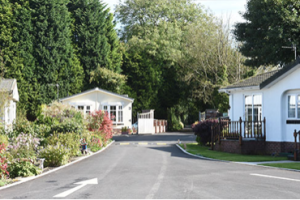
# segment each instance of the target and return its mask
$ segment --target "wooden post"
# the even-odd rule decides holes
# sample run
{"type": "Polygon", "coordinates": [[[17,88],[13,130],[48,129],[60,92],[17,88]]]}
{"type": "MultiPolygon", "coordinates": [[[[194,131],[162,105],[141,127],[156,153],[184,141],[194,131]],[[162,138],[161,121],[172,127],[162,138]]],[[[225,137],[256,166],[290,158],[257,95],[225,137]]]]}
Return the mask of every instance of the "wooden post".
{"type": "Polygon", "coordinates": [[[240,125],[239,130],[240,128],[239,133],[240,131],[239,136],[239,145],[242,145],[242,119],[240,116],[239,123],[239,127],[240,125]]]}
{"type": "Polygon", "coordinates": [[[294,133],[295,146],[294,155],[294,159],[296,162],[297,158],[297,148],[298,150],[297,145],[297,133],[295,128],[294,133]]]}

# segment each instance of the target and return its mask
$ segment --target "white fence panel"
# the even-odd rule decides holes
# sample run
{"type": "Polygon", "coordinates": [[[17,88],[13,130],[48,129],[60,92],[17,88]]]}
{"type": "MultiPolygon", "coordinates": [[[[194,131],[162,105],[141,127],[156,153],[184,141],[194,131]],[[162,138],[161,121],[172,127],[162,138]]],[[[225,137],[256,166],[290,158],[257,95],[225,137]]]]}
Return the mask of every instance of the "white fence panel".
{"type": "Polygon", "coordinates": [[[155,133],[154,122],[154,113],[152,112],[148,112],[150,113],[144,113],[138,114],[138,133],[141,134],[153,134],[155,133]]]}

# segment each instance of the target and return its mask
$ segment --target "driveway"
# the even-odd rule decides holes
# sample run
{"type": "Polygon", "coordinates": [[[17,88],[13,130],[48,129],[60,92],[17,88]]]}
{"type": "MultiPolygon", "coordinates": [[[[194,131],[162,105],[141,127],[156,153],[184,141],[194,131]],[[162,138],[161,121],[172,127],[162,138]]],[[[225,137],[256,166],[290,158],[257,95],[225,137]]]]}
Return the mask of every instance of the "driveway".
{"type": "Polygon", "coordinates": [[[95,199],[128,199],[126,198],[135,199],[153,199],[216,198],[252,198],[270,198],[274,199],[283,198],[299,198],[299,194],[300,174],[297,172],[266,168],[258,166],[252,166],[227,162],[203,160],[189,156],[180,151],[174,144],[180,138],[181,141],[189,141],[194,137],[192,134],[168,133],[169,134],[157,135],[119,136],[114,138],[116,141],[113,145],[103,152],[68,167],[31,181],[0,191],[0,198],[10,199],[15,198],[47,199],[58,198],[76,199],[77,198],[84,199],[88,198],[95,199]],[[75,191],[64,197],[53,197],[64,192],[69,191],[79,186],[75,183],[93,179],[98,181],[98,184],[87,184],[75,191]]]}

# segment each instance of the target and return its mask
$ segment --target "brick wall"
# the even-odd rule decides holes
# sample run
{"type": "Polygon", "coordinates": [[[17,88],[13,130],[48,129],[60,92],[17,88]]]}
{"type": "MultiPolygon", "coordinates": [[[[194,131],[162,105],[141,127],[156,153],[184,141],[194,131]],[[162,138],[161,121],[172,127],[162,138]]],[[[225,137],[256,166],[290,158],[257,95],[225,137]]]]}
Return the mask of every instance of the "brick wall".
{"type": "Polygon", "coordinates": [[[243,140],[241,145],[240,145],[238,140],[221,140],[221,143],[216,142],[214,149],[218,151],[229,152],[229,153],[248,154],[276,154],[284,152],[293,152],[294,150],[294,143],[292,142],[271,142],[257,141],[251,140],[247,141],[243,140]]]}

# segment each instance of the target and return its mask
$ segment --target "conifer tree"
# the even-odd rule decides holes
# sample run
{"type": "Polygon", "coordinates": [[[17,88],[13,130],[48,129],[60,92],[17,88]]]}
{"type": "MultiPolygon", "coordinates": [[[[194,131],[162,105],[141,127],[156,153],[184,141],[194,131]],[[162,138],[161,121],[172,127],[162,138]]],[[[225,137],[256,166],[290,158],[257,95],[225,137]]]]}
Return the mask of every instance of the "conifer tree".
{"type": "Polygon", "coordinates": [[[90,73],[95,70],[98,66],[107,68],[112,70],[112,67],[109,67],[109,55],[110,47],[108,44],[108,40],[106,36],[106,26],[105,28],[106,15],[107,13],[105,12],[106,6],[98,0],[71,0],[68,6],[74,20],[73,35],[73,42],[77,49],[78,57],[83,67],[84,71],[84,89],[90,89],[96,86],[90,83],[90,73]]]}
{"type": "Polygon", "coordinates": [[[104,12],[108,13],[105,15],[107,16],[105,22],[106,35],[108,42],[109,48],[110,46],[110,51],[108,57],[109,66],[106,68],[108,68],[115,72],[119,73],[121,72],[122,54],[122,53],[120,49],[120,42],[115,29],[116,24],[115,23],[113,20],[113,14],[109,12],[109,9],[108,9],[104,12]]]}
{"type": "Polygon", "coordinates": [[[22,78],[17,78],[18,84],[18,88],[20,99],[18,105],[18,110],[26,111],[28,119],[34,119],[35,115],[38,105],[37,99],[39,94],[38,87],[38,83],[36,78],[35,69],[35,59],[33,56],[33,44],[34,40],[33,35],[33,29],[30,5],[28,0],[11,0],[13,7],[13,17],[14,15],[13,25],[15,28],[12,36],[14,42],[18,43],[18,47],[17,50],[19,55],[22,60],[22,70],[21,68],[22,78]]]}
{"type": "Polygon", "coordinates": [[[36,59],[35,75],[40,86],[40,96],[38,100],[40,104],[43,103],[48,103],[57,98],[57,91],[59,91],[58,98],[67,96],[73,93],[77,93],[81,90],[82,82],[82,67],[78,59],[74,53],[74,51],[71,40],[71,21],[70,14],[67,7],[68,0],[55,0],[51,1],[43,0],[37,0],[33,2],[33,10],[34,42],[34,56],[36,59]]]}

